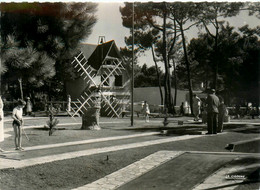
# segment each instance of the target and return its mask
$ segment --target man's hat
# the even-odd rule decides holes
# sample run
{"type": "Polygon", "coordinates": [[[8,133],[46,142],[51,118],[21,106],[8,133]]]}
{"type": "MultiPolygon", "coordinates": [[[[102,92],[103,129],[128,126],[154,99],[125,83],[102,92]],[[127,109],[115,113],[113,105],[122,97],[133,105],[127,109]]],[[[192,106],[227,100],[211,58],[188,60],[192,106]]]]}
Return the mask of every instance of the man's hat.
{"type": "Polygon", "coordinates": [[[210,91],[211,93],[215,93],[215,89],[211,89],[210,91]]]}

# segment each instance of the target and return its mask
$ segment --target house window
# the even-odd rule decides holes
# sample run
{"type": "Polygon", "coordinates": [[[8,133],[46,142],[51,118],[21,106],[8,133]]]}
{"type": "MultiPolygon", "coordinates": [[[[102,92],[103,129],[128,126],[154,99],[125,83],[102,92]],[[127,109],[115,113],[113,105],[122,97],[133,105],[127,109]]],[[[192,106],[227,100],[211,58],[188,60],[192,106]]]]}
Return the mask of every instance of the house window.
{"type": "Polygon", "coordinates": [[[104,86],[109,86],[109,76],[107,79],[107,75],[102,75],[101,78],[101,82],[102,82],[104,86]]]}
{"type": "Polygon", "coordinates": [[[115,75],[115,86],[119,87],[123,86],[123,84],[122,75],[115,75]]]}

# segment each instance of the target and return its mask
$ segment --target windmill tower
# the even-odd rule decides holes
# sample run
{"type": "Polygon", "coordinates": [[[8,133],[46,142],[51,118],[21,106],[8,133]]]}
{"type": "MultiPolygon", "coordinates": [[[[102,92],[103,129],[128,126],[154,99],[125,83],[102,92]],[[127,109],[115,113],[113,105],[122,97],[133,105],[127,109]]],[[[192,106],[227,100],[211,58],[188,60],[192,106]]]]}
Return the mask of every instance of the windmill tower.
{"type": "Polygon", "coordinates": [[[101,114],[110,117],[119,117],[122,113],[124,107],[129,103],[130,99],[130,80],[128,72],[125,67],[125,64],[116,46],[114,41],[104,42],[105,39],[101,38],[102,42],[98,45],[96,47],[88,48],[88,44],[83,44],[83,47],[78,55],[76,55],[71,63],[74,67],[76,71],[80,73],[80,77],[84,80],[84,88],[77,97],[76,101],[72,101],[70,114],[72,118],[79,114],[83,114],[84,111],[93,106],[98,99],[100,99],[101,110],[101,114]],[[93,51],[91,52],[85,50],[87,50],[93,51]]]}

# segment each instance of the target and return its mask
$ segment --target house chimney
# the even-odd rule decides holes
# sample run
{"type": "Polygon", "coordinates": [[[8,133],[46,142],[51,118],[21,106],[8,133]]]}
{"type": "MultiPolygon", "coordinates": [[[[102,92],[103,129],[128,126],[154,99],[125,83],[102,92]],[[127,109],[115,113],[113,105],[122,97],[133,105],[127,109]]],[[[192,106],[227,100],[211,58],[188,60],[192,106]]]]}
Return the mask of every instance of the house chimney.
{"type": "Polygon", "coordinates": [[[102,44],[107,41],[105,41],[105,36],[99,36],[98,43],[98,44],[102,44]]]}

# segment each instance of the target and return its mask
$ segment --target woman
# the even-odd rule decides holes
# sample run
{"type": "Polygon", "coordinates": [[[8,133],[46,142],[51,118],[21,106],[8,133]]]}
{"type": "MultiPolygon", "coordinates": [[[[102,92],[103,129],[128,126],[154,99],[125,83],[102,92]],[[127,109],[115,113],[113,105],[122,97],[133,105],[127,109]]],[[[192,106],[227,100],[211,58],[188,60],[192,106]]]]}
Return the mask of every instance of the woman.
{"type": "Polygon", "coordinates": [[[26,115],[29,115],[30,116],[32,112],[32,104],[29,97],[27,98],[26,109],[26,115]]]}
{"type": "MultiPolygon", "coordinates": [[[[4,140],[4,125],[3,127],[4,123],[4,119],[3,106],[4,106],[3,103],[1,96],[0,97],[0,142],[3,142],[4,140]]],[[[3,152],[4,150],[0,148],[0,152],[3,152]]]]}
{"type": "Polygon", "coordinates": [[[13,110],[12,117],[14,119],[13,123],[13,127],[15,135],[14,141],[15,143],[15,150],[23,150],[22,146],[21,148],[22,138],[22,126],[24,121],[23,120],[23,108],[25,107],[26,103],[25,101],[21,100],[19,100],[18,103],[17,108],[16,106],[13,110]]]}

